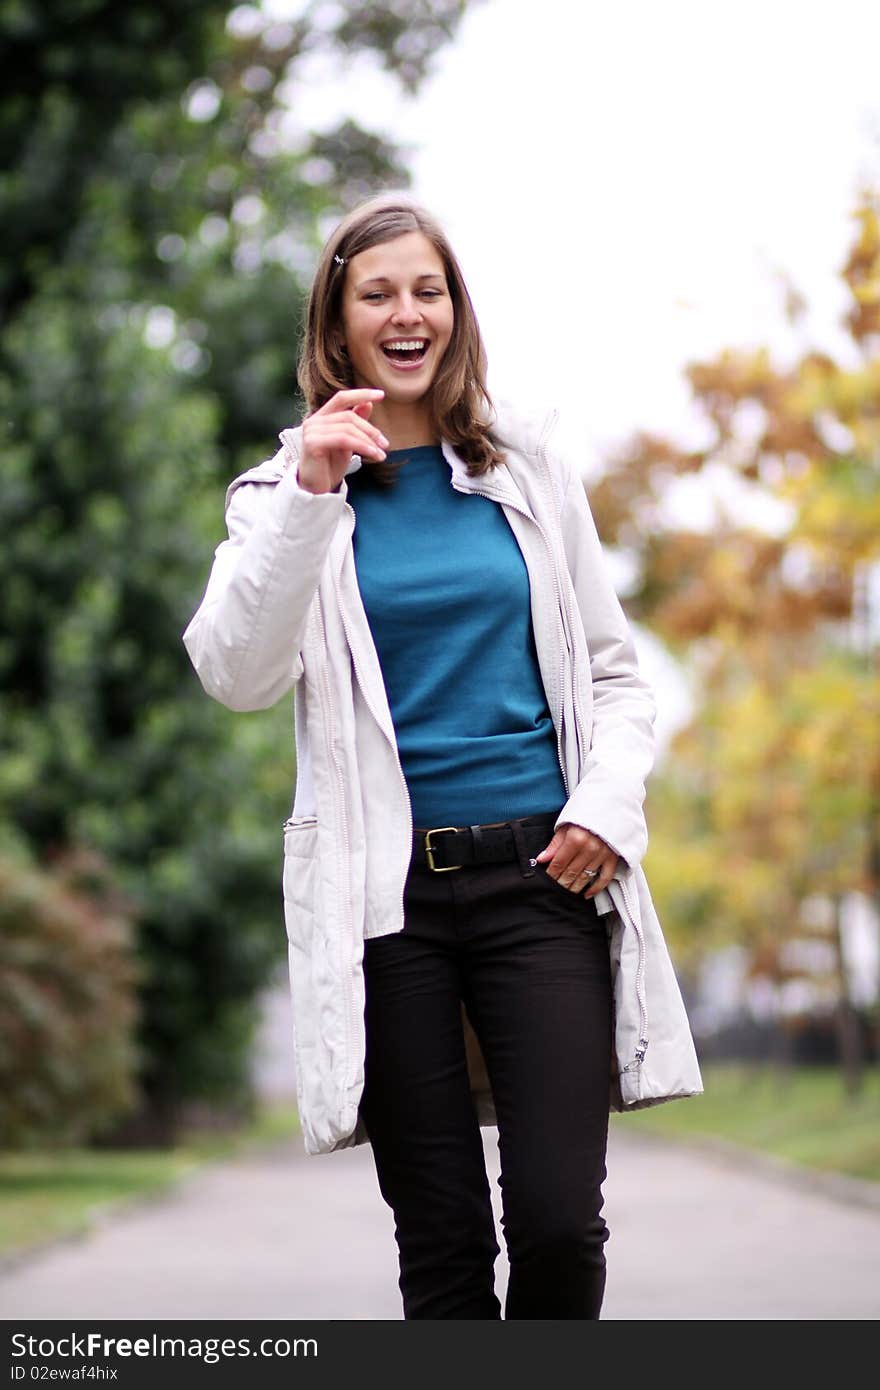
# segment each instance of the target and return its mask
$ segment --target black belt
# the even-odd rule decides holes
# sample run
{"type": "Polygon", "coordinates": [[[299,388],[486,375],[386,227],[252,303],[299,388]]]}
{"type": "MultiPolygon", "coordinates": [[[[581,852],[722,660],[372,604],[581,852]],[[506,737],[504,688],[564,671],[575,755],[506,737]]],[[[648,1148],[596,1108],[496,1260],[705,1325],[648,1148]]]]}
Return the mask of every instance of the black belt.
{"type": "Polygon", "coordinates": [[[498,824],[461,827],[442,827],[414,830],[412,862],[437,872],[441,872],[472,865],[518,861],[524,875],[535,873],[534,865],[530,861],[551,841],[558,812],[553,812],[498,824]]]}

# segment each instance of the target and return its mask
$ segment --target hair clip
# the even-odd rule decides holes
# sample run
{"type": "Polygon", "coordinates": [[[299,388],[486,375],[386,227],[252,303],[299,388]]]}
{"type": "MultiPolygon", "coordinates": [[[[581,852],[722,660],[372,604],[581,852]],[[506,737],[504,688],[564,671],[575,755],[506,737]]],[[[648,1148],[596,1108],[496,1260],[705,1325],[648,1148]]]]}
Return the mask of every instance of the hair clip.
{"type": "Polygon", "coordinates": [[[335,254],[333,260],[338,264],[342,266],[346,263],[343,258],[337,254],[335,254]]]}

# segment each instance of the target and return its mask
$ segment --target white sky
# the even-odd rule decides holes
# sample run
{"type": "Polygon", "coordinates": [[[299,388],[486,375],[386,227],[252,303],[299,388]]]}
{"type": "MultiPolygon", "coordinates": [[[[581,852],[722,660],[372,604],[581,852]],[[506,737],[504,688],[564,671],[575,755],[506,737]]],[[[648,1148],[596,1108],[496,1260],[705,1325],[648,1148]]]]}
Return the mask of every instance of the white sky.
{"type": "MultiPolygon", "coordinates": [[[[682,374],[683,365],[729,346],[767,343],[782,359],[810,343],[846,354],[837,324],[845,301],[838,273],[849,245],[851,208],[861,182],[880,184],[880,0],[736,0],[631,0],[613,5],[606,0],[485,0],[472,9],[417,98],[409,100],[367,60],[312,63],[307,84],[297,85],[295,120],[303,128],[329,127],[346,112],[410,148],[415,193],[442,218],[462,262],[487,344],[490,388],[529,407],[559,407],[558,439],[591,473],[609,445],[637,427],[699,439],[682,374]],[[810,303],[805,337],[795,340],[784,320],[774,271],[783,268],[810,303]]],[[[684,710],[650,643],[639,640],[647,676],[662,686],[661,740],[684,710]]],[[[301,0],[265,0],[263,8],[279,16],[301,10],[301,0]]]]}

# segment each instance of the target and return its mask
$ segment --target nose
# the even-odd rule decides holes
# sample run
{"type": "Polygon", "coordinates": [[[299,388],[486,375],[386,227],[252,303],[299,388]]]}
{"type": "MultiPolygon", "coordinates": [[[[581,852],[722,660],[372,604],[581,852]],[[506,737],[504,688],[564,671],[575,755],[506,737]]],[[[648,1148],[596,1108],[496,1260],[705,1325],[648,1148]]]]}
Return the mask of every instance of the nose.
{"type": "Polygon", "coordinates": [[[402,324],[409,324],[417,322],[421,317],[421,307],[417,300],[407,291],[402,291],[393,315],[393,321],[402,324]]]}

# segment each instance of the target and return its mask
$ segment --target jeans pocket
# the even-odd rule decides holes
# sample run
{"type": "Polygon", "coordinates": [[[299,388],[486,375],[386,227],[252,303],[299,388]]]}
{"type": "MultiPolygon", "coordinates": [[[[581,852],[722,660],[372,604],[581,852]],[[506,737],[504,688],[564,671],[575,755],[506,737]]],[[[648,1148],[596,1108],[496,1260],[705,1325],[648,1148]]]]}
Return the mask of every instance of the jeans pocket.
{"type": "MultiPolygon", "coordinates": [[[[554,893],[563,895],[572,906],[577,905],[582,909],[587,909],[590,915],[597,916],[597,911],[594,898],[584,898],[584,889],[573,891],[562,884],[548,873],[547,864],[538,864],[536,868],[536,877],[545,879],[554,893]]],[[[590,885],[585,884],[585,888],[590,885]]]]}
{"type": "MultiPolygon", "coordinates": [[[[559,882],[558,879],[550,875],[548,869],[547,863],[536,865],[536,873],[540,875],[558,890],[570,897],[580,896],[583,890],[576,892],[572,892],[572,890],[559,882]]],[[[585,881],[584,886],[587,886],[585,881]]]]}

